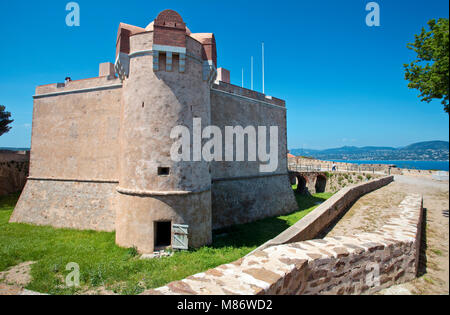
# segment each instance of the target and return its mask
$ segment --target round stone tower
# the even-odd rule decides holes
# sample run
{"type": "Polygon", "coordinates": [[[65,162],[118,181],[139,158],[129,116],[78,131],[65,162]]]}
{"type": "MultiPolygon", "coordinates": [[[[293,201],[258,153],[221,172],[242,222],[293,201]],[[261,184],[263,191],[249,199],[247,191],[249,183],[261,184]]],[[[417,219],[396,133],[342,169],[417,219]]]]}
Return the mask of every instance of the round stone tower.
{"type": "Polygon", "coordinates": [[[192,160],[193,142],[190,138],[191,161],[174,161],[171,157],[171,149],[175,140],[170,137],[174,126],[185,126],[193,136],[193,121],[201,119],[202,126],[210,125],[210,88],[215,72],[215,61],[209,60],[203,43],[191,35],[180,15],[173,10],[166,10],[159,14],[156,20],[147,27],[145,31],[129,36],[129,54],[119,56],[122,68],[127,70],[125,76],[122,72],[123,86],[120,144],[121,148],[120,163],[120,174],[118,192],[119,203],[116,222],[116,241],[120,246],[129,247],[135,246],[141,253],[149,253],[165,247],[184,248],[189,240],[189,247],[198,247],[209,244],[212,240],[211,205],[211,179],[209,162],[192,160]]]}

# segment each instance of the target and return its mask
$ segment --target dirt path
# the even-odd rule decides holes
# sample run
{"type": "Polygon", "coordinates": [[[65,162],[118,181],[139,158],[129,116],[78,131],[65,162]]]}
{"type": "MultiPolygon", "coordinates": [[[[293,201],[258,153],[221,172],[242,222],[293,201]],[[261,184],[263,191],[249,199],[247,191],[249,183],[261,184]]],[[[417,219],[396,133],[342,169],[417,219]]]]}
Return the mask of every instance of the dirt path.
{"type": "Polygon", "coordinates": [[[424,178],[401,176],[395,176],[395,182],[381,189],[362,197],[329,232],[328,236],[351,235],[363,232],[372,232],[381,228],[407,194],[414,193],[419,193],[423,195],[426,220],[426,232],[424,236],[426,253],[422,259],[424,263],[421,267],[421,277],[412,282],[385,290],[382,294],[449,294],[449,182],[440,182],[424,178]]]}
{"type": "Polygon", "coordinates": [[[13,267],[4,272],[0,272],[0,295],[28,295],[27,292],[31,294],[31,291],[24,290],[24,287],[29,284],[31,280],[30,271],[31,271],[31,267],[35,262],[26,262],[13,267]]]}
{"type": "MultiPolygon", "coordinates": [[[[5,295],[46,295],[25,289],[26,286],[30,283],[32,279],[31,274],[31,266],[36,262],[26,262],[10,268],[6,271],[0,272],[0,296],[5,295]]],[[[104,287],[99,287],[94,289],[86,289],[79,292],[76,294],[83,295],[116,295],[113,291],[108,290],[104,287]]]]}

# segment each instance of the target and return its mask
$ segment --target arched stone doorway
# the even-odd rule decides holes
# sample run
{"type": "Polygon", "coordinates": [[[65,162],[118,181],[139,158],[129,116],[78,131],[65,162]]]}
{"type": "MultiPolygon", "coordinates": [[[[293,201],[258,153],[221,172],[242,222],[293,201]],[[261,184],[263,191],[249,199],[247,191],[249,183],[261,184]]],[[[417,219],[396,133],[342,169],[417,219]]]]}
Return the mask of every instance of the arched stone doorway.
{"type": "Polygon", "coordinates": [[[308,192],[307,187],[307,180],[302,176],[297,176],[297,192],[301,194],[306,194],[308,192]]]}
{"type": "Polygon", "coordinates": [[[326,191],[327,179],[326,177],[322,175],[318,175],[316,179],[316,182],[315,187],[316,193],[323,193],[326,191]]]}
{"type": "Polygon", "coordinates": [[[298,184],[298,180],[296,176],[290,175],[289,177],[291,185],[293,186],[297,186],[298,184]]]}

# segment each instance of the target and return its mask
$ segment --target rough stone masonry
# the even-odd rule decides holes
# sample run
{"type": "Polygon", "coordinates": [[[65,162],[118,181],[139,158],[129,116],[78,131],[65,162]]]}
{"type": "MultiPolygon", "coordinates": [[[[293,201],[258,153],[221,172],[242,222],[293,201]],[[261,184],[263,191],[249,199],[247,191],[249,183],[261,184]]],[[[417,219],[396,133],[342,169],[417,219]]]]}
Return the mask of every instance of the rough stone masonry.
{"type": "Polygon", "coordinates": [[[286,108],[283,100],[230,84],[228,71],[217,68],[216,42],[213,33],[192,33],[179,14],[167,9],[145,28],[121,23],[117,34],[115,64],[106,63],[100,65],[99,77],[38,86],[34,99],[30,176],[10,221],[71,228],[107,231],[116,231],[116,243],[125,247],[137,247],[141,253],[151,253],[156,249],[173,245],[177,230],[187,239],[190,247],[199,247],[212,242],[212,230],[236,224],[288,213],[298,208],[290,185],[287,168],[286,108]],[[200,118],[203,126],[255,126],[278,126],[278,169],[271,173],[259,173],[259,162],[174,162],[170,156],[170,133],[175,126],[183,125],[192,129],[193,118],[200,118]]]}

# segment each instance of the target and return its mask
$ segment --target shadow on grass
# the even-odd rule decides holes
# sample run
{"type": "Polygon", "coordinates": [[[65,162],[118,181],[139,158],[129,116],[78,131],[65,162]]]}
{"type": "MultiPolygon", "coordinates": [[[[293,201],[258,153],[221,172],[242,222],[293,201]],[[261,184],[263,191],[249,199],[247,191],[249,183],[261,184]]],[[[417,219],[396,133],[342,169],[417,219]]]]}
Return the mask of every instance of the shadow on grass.
{"type": "Polygon", "coordinates": [[[4,196],[0,196],[0,211],[8,211],[14,208],[19,198],[21,193],[19,192],[20,193],[15,193],[6,195],[4,196]]]}
{"type": "Polygon", "coordinates": [[[299,209],[285,216],[267,218],[247,224],[238,225],[214,231],[213,236],[213,243],[212,248],[235,247],[257,247],[272,239],[293,225],[317,207],[321,203],[327,200],[326,194],[310,195],[303,195],[296,193],[295,195],[299,209]]]}
{"type": "Polygon", "coordinates": [[[423,208],[423,216],[421,226],[421,234],[419,254],[419,261],[417,273],[417,277],[421,277],[425,275],[427,272],[427,248],[428,250],[427,241],[427,208],[423,208]]]}

